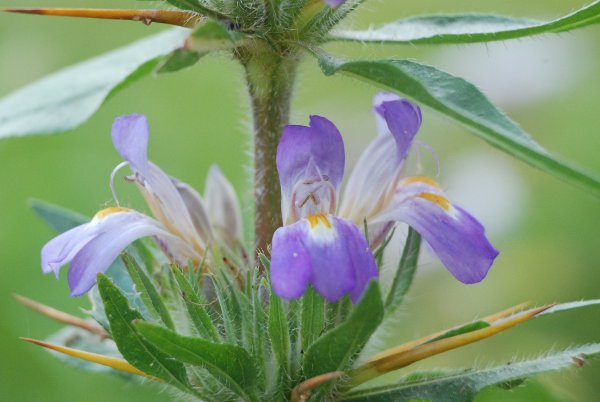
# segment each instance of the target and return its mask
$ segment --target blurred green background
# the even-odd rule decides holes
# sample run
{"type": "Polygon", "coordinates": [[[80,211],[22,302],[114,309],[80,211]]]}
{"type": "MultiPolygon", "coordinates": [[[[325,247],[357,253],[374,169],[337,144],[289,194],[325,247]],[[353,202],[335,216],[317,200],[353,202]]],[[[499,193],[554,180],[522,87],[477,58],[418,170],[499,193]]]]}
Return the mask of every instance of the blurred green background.
{"type": "MultiPolygon", "coordinates": [[[[216,55],[181,73],[143,79],[113,98],[86,124],[66,134],[0,140],[0,399],[4,401],[168,401],[170,395],[159,386],[130,384],[112,375],[81,373],[38,348],[18,340],[18,336],[45,338],[60,327],[16,304],[11,293],[18,293],[75,314],[89,305],[86,298],[70,299],[64,273],[59,282],[40,274],[39,250],[54,234],[26,206],[31,196],[91,215],[112,201],[107,178],[119,159],[110,142],[110,127],[115,116],[136,112],[148,114],[151,126],[150,158],[166,171],[202,190],[209,165],[218,163],[240,192],[246,211],[251,211],[248,182],[250,120],[241,69],[225,55],[216,55]]],[[[501,255],[485,282],[474,286],[460,285],[432,258],[425,258],[402,315],[386,329],[385,337],[391,345],[529,300],[537,304],[599,297],[600,209],[597,199],[504,155],[427,108],[421,139],[436,149],[441,161],[441,182],[455,198],[481,218],[501,255]]],[[[546,148],[590,170],[599,173],[600,128],[600,50],[600,26],[575,32],[491,45],[447,46],[372,46],[337,44],[327,47],[338,55],[412,58],[434,64],[476,82],[546,148]]],[[[1,14],[0,19],[0,97],[62,67],[128,43],[165,27],[115,21],[100,21],[1,14]]],[[[594,308],[536,320],[490,340],[424,362],[420,367],[464,367],[505,362],[600,339],[600,310],[594,308]]],[[[293,123],[305,124],[310,113],[324,114],[336,123],[346,138],[350,164],[375,134],[369,105],[376,88],[344,77],[323,78],[313,60],[307,59],[302,66],[294,103],[293,123]]],[[[583,0],[545,0],[519,1],[371,0],[346,24],[359,27],[421,13],[473,11],[502,13],[517,16],[553,18],[586,4],[583,0]]],[[[596,401],[600,399],[600,361],[581,369],[550,375],[510,392],[490,389],[480,400],[509,401],[596,401]]],[[[147,4],[124,1],[13,0],[0,2],[0,6],[62,6],[141,7],[147,4]]],[[[143,207],[135,193],[119,183],[118,188],[125,204],[143,207]]]]}

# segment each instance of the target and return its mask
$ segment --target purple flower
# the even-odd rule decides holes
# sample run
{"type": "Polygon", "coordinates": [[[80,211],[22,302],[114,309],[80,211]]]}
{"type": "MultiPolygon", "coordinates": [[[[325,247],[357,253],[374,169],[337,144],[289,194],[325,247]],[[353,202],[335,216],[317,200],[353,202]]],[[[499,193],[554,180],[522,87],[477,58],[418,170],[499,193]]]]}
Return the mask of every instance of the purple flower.
{"type": "Polygon", "coordinates": [[[215,242],[225,248],[236,249],[241,246],[241,214],[236,196],[231,185],[216,167],[212,168],[207,180],[207,202],[190,186],[164,173],[159,167],[148,161],[147,154],[149,132],[146,117],[141,115],[131,115],[117,118],[114,123],[112,136],[115,147],[125,161],[116,168],[111,177],[111,186],[116,171],[126,164],[130,166],[134,174],[127,179],[136,183],[156,219],[126,208],[109,208],[101,211],[89,222],[60,235],[46,244],[41,252],[42,268],[43,273],[53,272],[58,275],[60,267],[70,262],[68,277],[72,296],[78,296],[88,291],[95,283],[96,274],[106,271],[121,251],[134,241],[142,237],[152,236],[171,261],[181,264],[191,261],[198,266],[210,245],[215,242]]]}
{"type": "Polygon", "coordinates": [[[324,0],[324,2],[328,5],[333,8],[335,8],[343,4],[347,0],[324,0]]]}
{"type": "Polygon", "coordinates": [[[281,297],[291,299],[301,296],[309,283],[329,301],[335,301],[348,292],[354,302],[359,298],[369,281],[378,275],[370,249],[376,248],[398,221],[406,222],[418,231],[452,274],[463,283],[477,283],[485,277],[498,252],[487,240],[482,225],[465,211],[448,200],[439,186],[433,179],[423,176],[404,177],[404,165],[415,136],[420,128],[422,119],[420,108],[392,93],[380,93],[374,99],[374,108],[380,134],[365,150],[354,169],[344,191],[342,204],[338,207],[338,190],[342,181],[345,161],[343,139],[334,124],[322,117],[312,115],[309,126],[286,126],[278,149],[277,163],[282,189],[282,213],[285,226],[277,230],[273,238],[271,272],[274,291],[281,297]],[[366,220],[370,246],[359,229],[366,220]]]}

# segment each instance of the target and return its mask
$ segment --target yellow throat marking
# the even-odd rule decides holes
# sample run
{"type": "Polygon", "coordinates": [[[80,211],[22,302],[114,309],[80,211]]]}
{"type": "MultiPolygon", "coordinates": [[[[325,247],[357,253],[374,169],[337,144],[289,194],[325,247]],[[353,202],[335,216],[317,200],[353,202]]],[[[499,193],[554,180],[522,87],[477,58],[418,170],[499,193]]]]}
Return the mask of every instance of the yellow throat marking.
{"type": "Polygon", "coordinates": [[[131,210],[129,208],[117,207],[111,207],[99,211],[96,213],[93,219],[101,219],[106,217],[112,214],[120,212],[126,212],[131,210]]]}
{"type": "Polygon", "coordinates": [[[309,215],[307,218],[310,224],[311,229],[313,229],[321,222],[325,227],[329,229],[332,228],[332,225],[325,214],[319,213],[321,214],[317,214],[309,215]]]}
{"type": "Polygon", "coordinates": [[[451,205],[448,199],[441,195],[429,192],[422,192],[418,194],[418,197],[425,199],[436,204],[446,211],[449,211],[451,205]]]}

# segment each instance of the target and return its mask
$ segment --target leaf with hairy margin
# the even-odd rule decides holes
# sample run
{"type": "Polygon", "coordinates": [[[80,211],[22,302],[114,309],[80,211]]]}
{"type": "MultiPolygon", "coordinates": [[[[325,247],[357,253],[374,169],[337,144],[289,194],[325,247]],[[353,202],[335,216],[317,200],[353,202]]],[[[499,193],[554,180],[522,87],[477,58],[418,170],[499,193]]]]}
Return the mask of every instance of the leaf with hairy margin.
{"type": "Polygon", "coordinates": [[[432,376],[409,377],[397,384],[359,390],[348,393],[341,397],[340,401],[369,402],[394,402],[416,400],[425,400],[435,402],[470,402],[484,388],[495,385],[503,386],[509,385],[530,376],[571,367],[580,367],[586,358],[593,357],[600,354],[600,344],[592,344],[572,348],[535,359],[479,370],[473,369],[451,372],[444,374],[437,372],[432,376]]]}
{"type": "Polygon", "coordinates": [[[384,309],[378,282],[372,281],[360,301],[353,310],[348,319],[316,340],[307,350],[304,357],[304,374],[309,378],[325,373],[343,370],[362,349],[370,337],[382,321],[384,314],[384,309]]]}
{"type": "Polygon", "coordinates": [[[187,29],[177,28],[157,34],[59,71],[43,78],[7,96],[0,100],[0,137],[21,136],[33,134],[42,134],[66,131],[75,128],[87,120],[102,104],[111,95],[145,75],[150,74],[163,57],[182,45],[189,32],[187,29]]]}
{"type": "Polygon", "coordinates": [[[254,386],[256,379],[256,371],[253,360],[246,350],[239,346],[230,344],[211,342],[203,339],[181,336],[170,330],[144,322],[140,322],[135,326],[143,336],[156,347],[178,361],[202,367],[210,373],[232,391],[239,395],[244,401],[254,401],[254,386]]]}
{"type": "Polygon", "coordinates": [[[141,313],[131,308],[126,298],[118,287],[105,275],[99,274],[97,278],[98,286],[109,322],[112,336],[115,341],[120,352],[127,361],[138,369],[147,374],[157,377],[186,392],[190,391],[185,368],[181,362],[174,360],[168,355],[158,349],[143,338],[138,332],[133,322],[142,319],[141,313]]]}
{"type": "Polygon", "coordinates": [[[332,32],[329,37],[330,40],[339,40],[384,43],[435,44],[455,44],[497,41],[550,33],[560,33],[595,24],[600,22],[600,1],[596,1],[570,14],[551,21],[541,21],[523,18],[514,18],[489,14],[478,14],[474,13],[443,15],[426,15],[407,18],[386,24],[378,28],[373,28],[366,30],[340,30],[332,32]]]}
{"type": "Polygon", "coordinates": [[[454,120],[469,129],[473,133],[499,149],[559,178],[588,190],[600,198],[600,179],[595,176],[558,159],[539,145],[513,121],[491,103],[477,87],[463,79],[429,66],[407,60],[392,60],[394,59],[345,61],[333,58],[319,50],[313,50],[320,63],[323,72],[327,75],[343,73],[374,83],[380,86],[403,94],[422,104],[426,105],[454,120]]]}

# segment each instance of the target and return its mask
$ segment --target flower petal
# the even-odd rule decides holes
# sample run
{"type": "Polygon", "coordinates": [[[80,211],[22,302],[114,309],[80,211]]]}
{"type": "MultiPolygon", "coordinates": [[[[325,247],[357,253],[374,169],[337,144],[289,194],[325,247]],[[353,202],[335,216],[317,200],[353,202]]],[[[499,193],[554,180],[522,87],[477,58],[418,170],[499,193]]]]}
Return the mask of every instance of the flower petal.
{"type": "Polygon", "coordinates": [[[346,0],[324,0],[324,2],[328,5],[333,8],[335,8],[345,3],[346,0]]]}
{"type": "Polygon", "coordinates": [[[374,219],[373,223],[396,221],[402,221],[407,223],[420,233],[424,239],[446,267],[459,281],[469,284],[479,282],[485,278],[498,252],[486,238],[484,228],[475,218],[459,207],[452,205],[432,179],[418,177],[405,179],[401,184],[391,205],[374,219]]]}
{"type": "Polygon", "coordinates": [[[391,93],[378,93],[374,99],[374,108],[379,128],[379,135],[365,150],[353,170],[345,189],[339,215],[351,220],[357,224],[362,224],[363,220],[370,218],[385,207],[392,199],[398,178],[415,136],[420,128],[422,119],[419,107],[391,93]]]}
{"type": "Polygon", "coordinates": [[[275,293],[280,297],[286,299],[294,299],[299,297],[305,292],[312,275],[312,264],[310,256],[303,243],[307,230],[304,220],[291,225],[282,227],[276,230],[272,242],[271,265],[270,273],[272,286],[275,293]]]}
{"type": "MultiPolygon", "coordinates": [[[[336,192],[343,178],[345,159],[344,144],[341,135],[333,123],[321,116],[310,116],[310,127],[294,125],[289,125],[285,127],[277,152],[277,164],[282,192],[282,212],[285,223],[293,223],[288,218],[292,215],[293,203],[293,190],[299,184],[306,182],[313,184],[317,181],[326,181],[336,192]],[[314,174],[318,171],[318,177],[307,177],[307,175],[314,174]]],[[[300,204],[304,200],[298,200],[300,204]]]]}
{"type": "Polygon", "coordinates": [[[357,303],[360,299],[367,286],[371,280],[378,277],[378,270],[370,247],[364,235],[358,227],[351,222],[342,219],[332,218],[333,225],[341,236],[345,239],[350,261],[352,263],[355,274],[355,283],[354,287],[350,292],[350,296],[353,303],[357,303]]]}
{"type": "Polygon", "coordinates": [[[190,216],[196,231],[204,241],[207,244],[211,242],[213,237],[213,229],[211,223],[207,206],[205,202],[198,192],[189,185],[176,179],[176,178],[171,177],[171,179],[183,201],[190,216]]]}
{"type": "Polygon", "coordinates": [[[90,230],[89,223],[78,226],[63,233],[46,243],[41,250],[41,261],[42,271],[45,275],[53,271],[57,278],[61,267],[70,261],[76,253],[88,243],[88,242],[99,234],[95,230],[90,230]]]}
{"type": "Polygon", "coordinates": [[[242,240],[242,234],[243,226],[241,214],[241,210],[237,196],[233,187],[217,166],[213,165],[208,173],[205,189],[206,205],[214,227],[222,240],[231,248],[232,248],[242,240]]]}
{"type": "MultiPolygon", "coordinates": [[[[189,212],[184,197],[190,193],[183,190],[183,194],[177,188],[173,180],[156,165],[148,161],[147,152],[149,132],[147,119],[142,115],[135,114],[117,118],[113,126],[112,136],[114,145],[118,152],[134,171],[137,184],[154,215],[171,232],[191,244],[201,253],[206,246],[206,242],[213,233],[209,232],[199,232],[198,222],[194,222],[194,218],[200,218],[189,212]]],[[[188,186],[175,180],[182,187],[188,186]]]]}
{"type": "Polygon", "coordinates": [[[134,171],[138,171],[142,174],[146,174],[148,166],[148,160],[147,155],[149,131],[148,122],[145,116],[138,114],[130,115],[118,117],[113,124],[112,131],[112,139],[115,147],[123,159],[129,163],[134,171]]]}
{"type": "Polygon", "coordinates": [[[288,299],[301,297],[309,282],[328,302],[335,302],[348,293],[353,302],[357,302],[371,279],[377,277],[378,273],[374,258],[365,238],[356,225],[348,221],[325,215],[312,215],[307,219],[303,219],[291,225],[283,227],[277,230],[273,239],[271,269],[271,276],[274,289],[279,296],[288,299]]]}
{"type": "Polygon", "coordinates": [[[87,292],[96,283],[96,274],[106,271],[122,251],[135,240],[147,236],[166,236],[172,238],[158,222],[144,215],[134,211],[126,212],[118,212],[105,217],[97,222],[91,222],[90,225],[96,225],[97,236],[90,241],[76,253],[71,262],[68,275],[69,286],[71,290],[71,296],[78,296],[87,292]]]}

